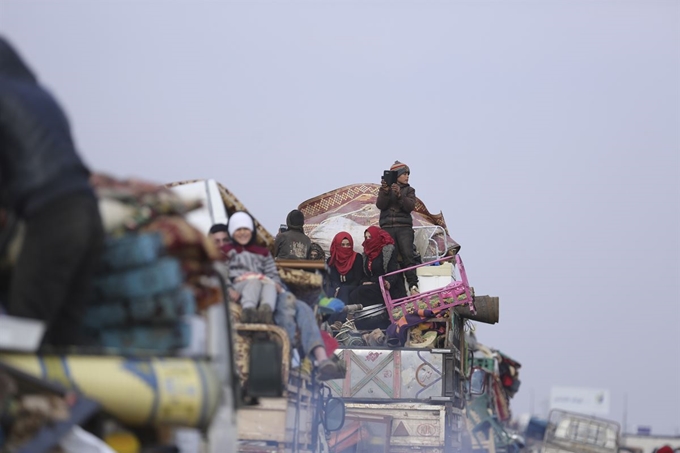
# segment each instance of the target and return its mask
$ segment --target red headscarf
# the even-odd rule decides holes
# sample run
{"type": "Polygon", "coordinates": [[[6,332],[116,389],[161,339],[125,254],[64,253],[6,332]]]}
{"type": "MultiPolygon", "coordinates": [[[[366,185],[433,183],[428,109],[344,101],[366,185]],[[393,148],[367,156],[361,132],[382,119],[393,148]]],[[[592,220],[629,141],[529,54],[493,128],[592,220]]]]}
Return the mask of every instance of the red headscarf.
{"type": "Polygon", "coordinates": [[[352,267],[355,261],[357,254],[353,249],[353,237],[347,232],[343,231],[337,234],[336,234],[330,246],[330,254],[329,265],[335,267],[341,275],[346,275],[352,267]],[[341,244],[344,239],[348,239],[351,247],[342,247],[341,244]]]}
{"type": "Polygon", "coordinates": [[[394,244],[394,241],[390,235],[384,230],[376,226],[372,226],[367,229],[372,238],[364,240],[363,244],[362,244],[367,258],[369,270],[371,269],[372,262],[381,252],[384,246],[390,244],[394,244]]]}

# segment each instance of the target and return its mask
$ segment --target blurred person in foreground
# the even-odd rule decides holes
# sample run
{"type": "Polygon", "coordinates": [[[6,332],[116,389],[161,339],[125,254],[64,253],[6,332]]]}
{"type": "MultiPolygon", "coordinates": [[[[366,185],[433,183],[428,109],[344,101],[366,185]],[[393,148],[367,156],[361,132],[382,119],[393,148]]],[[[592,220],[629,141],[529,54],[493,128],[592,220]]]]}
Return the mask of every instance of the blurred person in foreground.
{"type": "Polygon", "coordinates": [[[92,276],[101,255],[104,234],[95,194],[89,182],[90,172],[77,153],[66,116],[54,97],[45,89],[6,39],[0,36],[0,189],[5,206],[25,224],[25,233],[22,248],[12,273],[7,311],[9,315],[38,319],[45,322],[47,329],[42,343],[60,346],[78,344],[80,340],[78,334],[85,306],[90,294],[92,276]]]}
{"type": "Polygon", "coordinates": [[[673,448],[669,445],[665,445],[656,450],[656,453],[674,453],[674,452],[673,448]]]}

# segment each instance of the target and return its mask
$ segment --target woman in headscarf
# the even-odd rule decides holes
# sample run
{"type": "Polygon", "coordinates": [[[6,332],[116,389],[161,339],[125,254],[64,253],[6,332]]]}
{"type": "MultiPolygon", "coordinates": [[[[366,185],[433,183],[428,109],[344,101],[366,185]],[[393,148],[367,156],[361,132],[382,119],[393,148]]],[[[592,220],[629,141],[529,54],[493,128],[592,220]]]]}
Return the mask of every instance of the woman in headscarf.
{"type": "MultiPolygon", "coordinates": [[[[350,293],[350,303],[366,305],[385,304],[379,284],[379,277],[385,274],[399,270],[397,255],[393,238],[384,230],[376,226],[371,226],[364,233],[365,239],[363,243],[364,253],[363,266],[364,278],[361,284],[350,293]]],[[[396,274],[384,278],[385,289],[389,291],[393,299],[407,296],[402,275],[396,274]]]]}
{"type": "Polygon", "coordinates": [[[310,245],[309,249],[308,258],[310,260],[325,260],[325,253],[323,249],[318,243],[312,242],[310,245]]]}
{"type": "Polygon", "coordinates": [[[330,246],[330,256],[327,262],[329,267],[330,295],[339,299],[348,304],[350,294],[356,287],[360,285],[364,276],[362,260],[360,254],[354,251],[353,237],[347,232],[343,231],[336,234],[330,246]]]}

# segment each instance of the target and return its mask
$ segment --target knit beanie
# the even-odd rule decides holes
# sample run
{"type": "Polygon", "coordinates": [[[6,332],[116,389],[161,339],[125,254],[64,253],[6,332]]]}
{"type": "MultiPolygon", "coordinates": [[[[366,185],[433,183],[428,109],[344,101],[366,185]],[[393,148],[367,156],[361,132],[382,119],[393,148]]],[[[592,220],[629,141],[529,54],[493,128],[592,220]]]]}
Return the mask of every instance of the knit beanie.
{"type": "Polygon", "coordinates": [[[304,215],[300,210],[295,209],[290,212],[287,217],[286,222],[288,228],[298,229],[302,229],[304,225],[304,215]]]}
{"type": "Polygon", "coordinates": [[[229,218],[228,223],[228,229],[229,235],[233,237],[235,231],[241,228],[248,228],[251,232],[254,231],[254,226],[252,218],[245,212],[240,211],[235,213],[229,218]]]}
{"type": "Polygon", "coordinates": [[[391,171],[397,171],[397,176],[401,176],[402,174],[407,172],[410,173],[410,169],[407,165],[396,160],[392,166],[390,168],[391,171]]]}

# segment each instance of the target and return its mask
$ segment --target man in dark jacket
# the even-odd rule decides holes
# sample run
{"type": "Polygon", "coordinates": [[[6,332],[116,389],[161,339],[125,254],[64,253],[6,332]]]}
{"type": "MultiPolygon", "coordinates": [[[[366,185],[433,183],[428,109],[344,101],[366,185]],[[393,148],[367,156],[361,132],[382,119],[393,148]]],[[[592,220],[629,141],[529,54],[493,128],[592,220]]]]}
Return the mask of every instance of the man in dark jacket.
{"type": "Polygon", "coordinates": [[[302,212],[298,210],[292,210],[288,215],[286,220],[287,230],[278,234],[276,238],[274,247],[275,253],[275,258],[280,259],[308,259],[311,242],[310,238],[303,232],[304,220],[304,216],[302,212]]]}
{"type": "MultiPolygon", "coordinates": [[[[397,172],[397,181],[389,186],[383,178],[375,205],[381,210],[379,226],[388,232],[394,240],[402,259],[402,269],[415,265],[414,250],[414,239],[413,220],[411,214],[415,207],[416,203],[415,189],[409,185],[410,170],[408,166],[396,160],[389,170],[397,172]]],[[[411,293],[418,293],[418,278],[414,269],[405,273],[407,284],[411,293]]]]}
{"type": "Polygon", "coordinates": [[[77,343],[79,326],[89,293],[90,281],[100,256],[104,235],[96,198],[89,182],[89,171],[76,152],[67,118],[53,96],[38,83],[37,79],[6,40],[0,36],[0,188],[8,206],[25,224],[25,238],[11,279],[8,309],[10,315],[39,319],[47,323],[43,344],[66,345],[77,343]]]}

